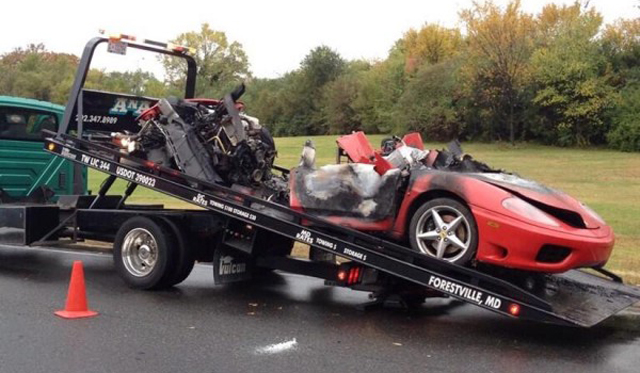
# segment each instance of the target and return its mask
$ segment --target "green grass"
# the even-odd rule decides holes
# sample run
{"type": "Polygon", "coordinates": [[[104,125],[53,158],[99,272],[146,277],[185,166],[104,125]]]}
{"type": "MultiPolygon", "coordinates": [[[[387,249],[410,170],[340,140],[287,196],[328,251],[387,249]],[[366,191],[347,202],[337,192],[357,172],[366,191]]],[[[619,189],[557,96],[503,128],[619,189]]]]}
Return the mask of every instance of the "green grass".
{"type": "MultiPolygon", "coordinates": [[[[599,213],[613,228],[616,234],[616,244],[613,255],[607,267],[623,276],[629,282],[640,284],[640,201],[640,154],[597,149],[588,150],[560,148],[527,144],[521,144],[514,147],[506,144],[489,144],[473,143],[463,145],[464,151],[494,167],[518,173],[521,176],[538,181],[549,186],[562,190],[587,204],[599,213]]],[[[276,138],[276,144],[279,152],[277,163],[286,167],[292,167],[297,164],[302,146],[307,137],[276,138]]],[[[162,203],[171,208],[194,208],[193,206],[144,188],[139,188],[129,201],[140,203],[162,203]]],[[[317,165],[335,163],[335,136],[313,136],[317,151],[317,165]]],[[[96,192],[104,175],[92,169],[89,179],[90,189],[96,192]]],[[[369,137],[373,146],[377,147],[384,136],[378,135],[369,137]]],[[[125,183],[119,179],[113,191],[123,192],[125,183]]],[[[444,144],[433,144],[425,144],[429,148],[443,148],[444,144]]]]}

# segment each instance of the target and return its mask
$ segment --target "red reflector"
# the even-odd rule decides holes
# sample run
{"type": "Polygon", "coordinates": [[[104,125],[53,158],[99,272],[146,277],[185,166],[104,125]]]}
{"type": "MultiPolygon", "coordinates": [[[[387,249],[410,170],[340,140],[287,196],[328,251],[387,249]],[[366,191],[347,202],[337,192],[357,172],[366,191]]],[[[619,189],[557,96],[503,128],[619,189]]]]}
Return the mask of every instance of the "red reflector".
{"type": "Polygon", "coordinates": [[[338,280],[343,281],[345,280],[347,276],[346,271],[342,270],[341,269],[338,273],[337,278],[338,276],[338,280]]]}
{"type": "Polygon", "coordinates": [[[347,283],[348,285],[352,285],[358,283],[360,278],[361,271],[361,267],[352,267],[351,269],[350,267],[347,283]]]}
{"type": "Polygon", "coordinates": [[[518,316],[520,313],[520,306],[517,304],[511,304],[508,310],[510,314],[514,316],[518,316]]]}

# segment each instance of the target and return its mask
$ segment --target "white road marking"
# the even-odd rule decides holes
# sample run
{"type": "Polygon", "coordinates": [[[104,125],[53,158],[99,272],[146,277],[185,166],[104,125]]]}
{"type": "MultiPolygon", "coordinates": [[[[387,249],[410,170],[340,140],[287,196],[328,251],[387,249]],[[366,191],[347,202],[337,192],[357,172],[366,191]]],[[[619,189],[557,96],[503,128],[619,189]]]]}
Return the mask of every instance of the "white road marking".
{"type": "Polygon", "coordinates": [[[259,354],[275,354],[284,352],[289,350],[296,349],[297,343],[295,338],[291,340],[284,342],[273,344],[266,346],[257,348],[256,351],[259,354]]]}

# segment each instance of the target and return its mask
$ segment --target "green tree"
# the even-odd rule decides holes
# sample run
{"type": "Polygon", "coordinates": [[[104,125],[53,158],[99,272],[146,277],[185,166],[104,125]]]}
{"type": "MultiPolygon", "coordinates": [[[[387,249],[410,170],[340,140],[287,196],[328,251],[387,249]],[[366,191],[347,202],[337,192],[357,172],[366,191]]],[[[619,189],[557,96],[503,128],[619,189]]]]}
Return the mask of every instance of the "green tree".
{"type": "Polygon", "coordinates": [[[458,29],[447,28],[434,24],[426,24],[419,30],[410,29],[404,36],[404,45],[406,60],[406,70],[412,72],[416,70],[423,64],[437,64],[461,52],[463,48],[463,37],[458,29]]]}
{"type": "Polygon", "coordinates": [[[640,17],[633,19],[620,19],[612,24],[606,25],[601,37],[602,52],[607,60],[611,65],[612,75],[612,84],[618,87],[640,80],[640,17]]]}
{"type": "Polygon", "coordinates": [[[416,76],[408,83],[399,103],[398,118],[404,127],[402,132],[411,131],[418,131],[423,134],[423,138],[429,141],[448,141],[459,137],[464,129],[463,115],[464,109],[461,105],[461,93],[459,89],[458,76],[460,65],[460,61],[456,59],[451,59],[432,65],[425,64],[416,72],[416,76]]]}
{"type": "Polygon", "coordinates": [[[322,110],[323,98],[323,87],[339,77],[345,71],[346,63],[338,53],[326,46],[320,46],[311,50],[300,64],[300,69],[289,74],[286,80],[289,84],[286,89],[282,89],[280,97],[283,107],[281,125],[285,125],[285,121],[288,122],[289,129],[282,129],[290,134],[303,135],[323,134],[328,132],[328,124],[322,110]]]}
{"type": "Polygon", "coordinates": [[[78,62],[78,57],[69,54],[49,52],[43,44],[31,44],[24,48],[19,48],[0,56],[0,94],[19,96],[60,103],[65,103],[78,62]]]}
{"type": "Polygon", "coordinates": [[[532,101],[539,107],[542,117],[543,131],[556,137],[556,143],[563,145],[576,145],[583,146],[604,141],[604,136],[607,130],[606,116],[614,101],[614,92],[608,83],[604,72],[606,61],[595,39],[602,21],[602,16],[593,9],[584,10],[578,2],[568,6],[549,5],[544,7],[538,19],[542,39],[538,48],[532,57],[532,79],[535,86],[535,95],[532,101]]]}
{"type": "Polygon", "coordinates": [[[327,132],[333,134],[344,134],[363,129],[362,120],[360,114],[355,106],[355,103],[361,90],[361,82],[362,76],[370,70],[371,66],[369,62],[361,60],[356,60],[348,63],[343,73],[333,81],[326,84],[323,88],[322,108],[323,118],[328,127],[327,132]]]}
{"type": "Polygon", "coordinates": [[[359,89],[359,82],[356,75],[345,74],[332,82],[328,83],[324,90],[323,105],[322,109],[324,115],[324,119],[328,127],[328,133],[333,134],[343,134],[362,129],[362,125],[360,116],[354,107],[354,102],[357,97],[359,89]]]}
{"type": "Polygon", "coordinates": [[[610,25],[606,26],[602,36],[602,51],[611,65],[612,75],[611,81],[615,88],[620,90],[620,94],[613,111],[612,126],[607,136],[608,143],[611,147],[625,151],[640,151],[640,19],[621,19],[610,25]]]}
{"type": "Polygon", "coordinates": [[[247,90],[242,99],[245,103],[249,114],[258,117],[261,123],[269,128],[275,136],[286,136],[296,134],[289,122],[289,118],[284,114],[291,112],[287,107],[288,100],[286,97],[291,86],[292,74],[286,74],[282,77],[274,79],[253,79],[248,82],[247,90]]]}
{"type": "Polygon", "coordinates": [[[508,3],[504,10],[490,1],[481,4],[474,3],[472,8],[462,11],[460,16],[468,32],[468,63],[466,69],[470,84],[467,85],[468,94],[476,98],[476,104],[487,109],[489,134],[491,138],[499,137],[504,131],[502,124],[506,122],[506,131],[511,142],[515,141],[516,132],[517,110],[522,107],[524,88],[528,72],[528,62],[532,51],[534,23],[531,15],[523,12],[520,7],[520,1],[516,0],[508,3]]]}
{"type": "Polygon", "coordinates": [[[397,129],[401,132],[405,125],[400,122],[396,114],[399,100],[403,93],[407,78],[405,67],[405,58],[403,41],[399,39],[391,50],[386,60],[374,63],[369,70],[360,76],[359,91],[353,105],[362,122],[362,128],[369,133],[389,133],[397,129]]]}
{"type": "MultiPolygon", "coordinates": [[[[31,44],[25,48],[18,48],[0,57],[0,94],[32,98],[66,105],[67,100],[75,75],[79,59],[74,55],[50,52],[41,44],[35,45],[31,44]]],[[[86,88],[156,97],[163,97],[167,95],[167,87],[150,73],[139,70],[132,72],[107,72],[103,70],[91,69],[88,74],[85,86],[86,88]]]]}
{"type": "Polygon", "coordinates": [[[346,62],[337,52],[327,46],[323,45],[315,48],[306,56],[301,63],[300,70],[309,89],[314,92],[318,91],[326,84],[334,80],[341,75],[346,67],[346,62]]]}
{"type": "Polygon", "coordinates": [[[146,72],[141,70],[120,72],[116,71],[112,72],[107,72],[103,70],[91,69],[88,75],[85,83],[85,87],[91,89],[97,89],[112,92],[131,94],[139,96],[160,97],[166,97],[168,94],[168,87],[162,82],[157,79],[152,73],[146,72]]]}
{"type": "Polygon", "coordinates": [[[616,149],[624,151],[640,151],[640,85],[634,84],[626,87],[621,91],[620,100],[614,111],[613,120],[614,126],[607,135],[607,139],[610,146],[616,149]]]}
{"type": "MultiPolygon", "coordinates": [[[[208,23],[203,23],[200,30],[180,34],[172,42],[176,44],[194,48],[196,52],[194,56],[198,66],[196,96],[215,97],[220,97],[229,91],[242,80],[248,79],[250,75],[248,59],[240,43],[236,42],[229,42],[225,33],[211,29],[208,23]]],[[[183,87],[186,76],[186,64],[182,59],[164,55],[161,59],[163,64],[167,81],[175,87],[183,87]]]]}

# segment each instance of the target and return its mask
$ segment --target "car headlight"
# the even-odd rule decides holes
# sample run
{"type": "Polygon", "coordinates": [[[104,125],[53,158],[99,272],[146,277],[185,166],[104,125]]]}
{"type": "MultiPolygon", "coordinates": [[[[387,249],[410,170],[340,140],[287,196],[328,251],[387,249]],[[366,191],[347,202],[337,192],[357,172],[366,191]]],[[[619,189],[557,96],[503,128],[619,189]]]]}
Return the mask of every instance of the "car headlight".
{"type": "Polygon", "coordinates": [[[126,149],[128,153],[131,153],[136,150],[136,142],[127,137],[122,137],[120,140],[120,141],[122,148],[126,149]]]}
{"type": "Polygon", "coordinates": [[[556,221],[539,209],[527,202],[519,198],[515,197],[509,197],[502,201],[502,207],[530,220],[543,224],[556,227],[560,226],[557,221],[556,221]]]}
{"type": "Polygon", "coordinates": [[[606,225],[606,223],[602,217],[597,213],[585,204],[581,202],[580,203],[581,205],[584,210],[594,219],[600,223],[604,225],[606,225]]]}

